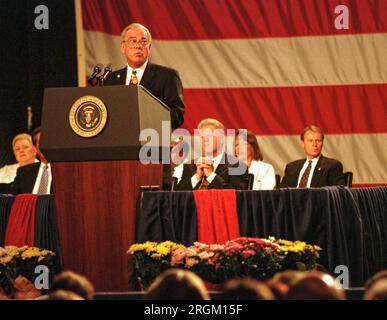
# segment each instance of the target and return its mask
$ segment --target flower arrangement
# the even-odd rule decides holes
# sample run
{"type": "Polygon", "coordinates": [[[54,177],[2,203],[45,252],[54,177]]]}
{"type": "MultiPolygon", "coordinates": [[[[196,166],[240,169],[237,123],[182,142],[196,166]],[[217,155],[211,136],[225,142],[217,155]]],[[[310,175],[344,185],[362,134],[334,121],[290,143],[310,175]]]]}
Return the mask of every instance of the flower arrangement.
{"type": "Polygon", "coordinates": [[[172,251],[170,265],[172,267],[188,269],[195,273],[200,274],[202,278],[209,282],[214,283],[222,282],[223,277],[218,259],[224,250],[224,245],[213,244],[209,245],[195,241],[194,245],[187,248],[182,248],[172,251]]]}
{"type": "Polygon", "coordinates": [[[316,245],[311,245],[301,241],[292,241],[281,239],[276,240],[272,240],[279,245],[279,249],[283,256],[284,256],[282,264],[283,269],[293,269],[303,271],[312,269],[316,267],[319,256],[320,247],[316,245]]]}
{"type": "Polygon", "coordinates": [[[38,248],[25,246],[21,247],[7,246],[4,248],[0,248],[0,286],[6,295],[13,296],[15,281],[20,275],[24,277],[29,281],[33,283],[36,275],[34,272],[37,265],[46,265],[50,270],[53,268],[54,264],[55,253],[51,251],[38,248]]]}
{"type": "Polygon", "coordinates": [[[249,277],[262,280],[270,278],[278,271],[289,269],[309,270],[315,268],[321,248],[299,241],[277,240],[271,236],[267,239],[242,237],[228,241],[224,244],[207,244],[196,242],[189,247],[169,241],[160,243],[148,242],[133,245],[129,248],[128,252],[133,258],[129,264],[130,280],[133,284],[141,278],[142,284],[141,289],[146,288],[163,271],[171,267],[188,269],[196,273],[207,282],[218,284],[235,277],[249,277]]]}
{"type": "Polygon", "coordinates": [[[277,271],[281,270],[281,264],[282,256],[278,254],[278,245],[264,239],[256,238],[245,238],[238,238],[227,242],[223,251],[219,258],[219,268],[223,270],[224,276],[222,280],[224,281],[231,278],[238,277],[249,277],[261,280],[267,279],[273,276],[277,271]]]}
{"type": "Polygon", "coordinates": [[[139,244],[135,244],[130,247],[127,253],[133,256],[133,258],[129,264],[130,273],[129,280],[135,288],[141,290],[149,286],[152,281],[163,271],[170,267],[171,251],[186,247],[169,241],[159,243],[153,242],[147,242],[139,244]]]}

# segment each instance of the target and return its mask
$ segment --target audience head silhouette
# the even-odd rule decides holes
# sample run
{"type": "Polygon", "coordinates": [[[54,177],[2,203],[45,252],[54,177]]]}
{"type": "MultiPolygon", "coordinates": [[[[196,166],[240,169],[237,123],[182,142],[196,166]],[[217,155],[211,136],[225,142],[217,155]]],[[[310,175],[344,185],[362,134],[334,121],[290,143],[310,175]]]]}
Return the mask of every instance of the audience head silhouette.
{"type": "Polygon", "coordinates": [[[191,271],[179,269],[169,269],[156,278],[156,279],[149,288],[146,294],[146,298],[150,300],[209,300],[209,295],[202,279],[191,271]]]}
{"type": "Polygon", "coordinates": [[[69,291],[79,295],[83,298],[87,300],[92,300],[94,296],[94,288],[90,281],[85,277],[71,271],[65,271],[55,277],[53,283],[53,291],[62,290],[69,291]]]}
{"type": "Polygon", "coordinates": [[[384,270],[377,273],[367,281],[365,285],[366,291],[364,295],[364,300],[387,300],[387,270],[384,270]]]}
{"type": "Polygon", "coordinates": [[[73,292],[64,290],[58,290],[49,294],[48,299],[49,300],[86,300],[83,298],[79,295],[73,292]]]}
{"type": "Polygon", "coordinates": [[[345,300],[345,295],[344,290],[338,285],[333,277],[328,274],[317,271],[312,271],[305,276],[290,287],[288,294],[288,299],[293,300],[345,300]]]}
{"type": "Polygon", "coordinates": [[[274,300],[274,296],[272,292],[265,283],[259,281],[254,279],[232,279],[224,284],[222,298],[225,300],[274,300]]]}

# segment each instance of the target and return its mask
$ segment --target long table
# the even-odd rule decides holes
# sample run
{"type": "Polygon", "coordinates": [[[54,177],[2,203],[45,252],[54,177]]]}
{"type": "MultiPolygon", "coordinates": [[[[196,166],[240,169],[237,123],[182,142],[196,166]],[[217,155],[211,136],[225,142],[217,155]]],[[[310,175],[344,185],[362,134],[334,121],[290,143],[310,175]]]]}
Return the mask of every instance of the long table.
{"type": "MultiPolygon", "coordinates": [[[[353,189],[345,187],[327,187],[323,188],[297,189],[291,188],[269,191],[235,191],[236,211],[240,236],[261,237],[267,237],[271,236],[291,240],[301,240],[313,244],[317,244],[322,247],[320,262],[333,274],[342,272],[344,266],[348,268],[351,287],[362,286],[367,279],[379,270],[387,269],[387,187],[382,187],[353,189]]],[[[194,192],[143,192],[140,212],[137,218],[136,242],[169,240],[189,245],[198,240],[198,229],[197,208],[194,192]]],[[[218,226],[216,220],[213,225],[203,226],[210,232],[214,232],[218,226]]],[[[215,198],[224,191],[212,191],[215,198]]]]}

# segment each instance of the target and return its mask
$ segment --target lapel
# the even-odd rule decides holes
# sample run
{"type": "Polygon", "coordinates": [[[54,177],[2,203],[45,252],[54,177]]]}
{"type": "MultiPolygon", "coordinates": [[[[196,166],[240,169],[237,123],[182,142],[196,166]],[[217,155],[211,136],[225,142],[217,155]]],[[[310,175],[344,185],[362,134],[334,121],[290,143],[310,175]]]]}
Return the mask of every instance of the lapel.
{"type": "Polygon", "coordinates": [[[149,89],[153,82],[154,83],[155,83],[153,79],[155,75],[153,66],[149,61],[144,71],[140,84],[141,85],[149,90],[149,89]]]}
{"type": "Polygon", "coordinates": [[[220,162],[215,171],[216,174],[222,177],[225,177],[225,173],[228,173],[228,161],[226,153],[224,153],[220,162]]]}
{"type": "Polygon", "coordinates": [[[304,164],[306,160],[306,158],[296,163],[294,169],[290,170],[292,171],[289,170],[289,178],[287,181],[287,185],[297,187],[298,185],[298,181],[300,173],[304,164]]]}
{"type": "Polygon", "coordinates": [[[318,187],[322,176],[323,176],[324,171],[325,167],[324,165],[325,163],[323,155],[322,154],[320,158],[318,161],[314,170],[311,182],[311,187],[318,187]]]}
{"type": "Polygon", "coordinates": [[[38,163],[31,164],[29,168],[27,167],[26,166],[25,175],[25,181],[24,179],[22,180],[25,185],[26,186],[22,186],[23,191],[27,193],[32,193],[39,171],[41,162],[36,162],[38,163]]]}
{"type": "Polygon", "coordinates": [[[114,76],[113,83],[117,85],[125,85],[127,73],[127,67],[124,68],[119,70],[118,70],[114,76]]]}

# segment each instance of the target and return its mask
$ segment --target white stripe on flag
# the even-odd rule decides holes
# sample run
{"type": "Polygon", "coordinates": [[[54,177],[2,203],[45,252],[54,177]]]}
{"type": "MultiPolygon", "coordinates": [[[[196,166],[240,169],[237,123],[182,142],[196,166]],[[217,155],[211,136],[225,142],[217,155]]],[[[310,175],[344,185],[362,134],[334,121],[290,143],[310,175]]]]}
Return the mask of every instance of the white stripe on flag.
{"type": "MultiPolygon", "coordinates": [[[[369,34],[365,35],[331,36],[280,38],[215,40],[187,41],[167,41],[153,40],[152,45],[151,58],[153,62],[169,66],[178,70],[185,88],[259,87],[352,84],[387,83],[387,61],[384,57],[387,50],[387,34],[369,34]]],[[[120,37],[98,32],[85,31],[85,36],[87,63],[87,67],[89,71],[97,63],[113,63],[115,69],[125,66],[125,61],[119,49],[120,37]]]]}

